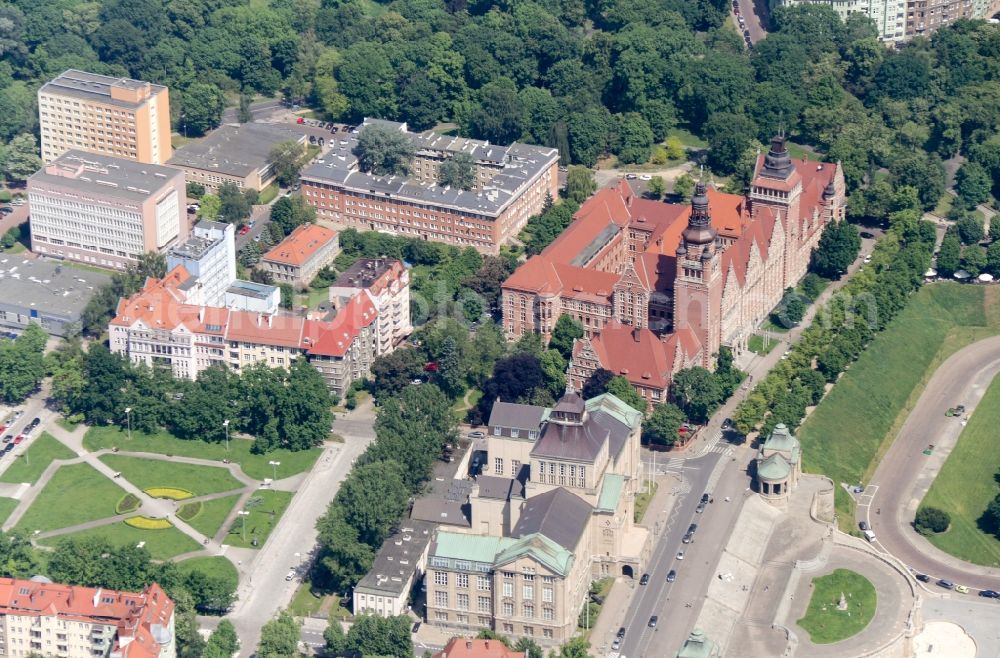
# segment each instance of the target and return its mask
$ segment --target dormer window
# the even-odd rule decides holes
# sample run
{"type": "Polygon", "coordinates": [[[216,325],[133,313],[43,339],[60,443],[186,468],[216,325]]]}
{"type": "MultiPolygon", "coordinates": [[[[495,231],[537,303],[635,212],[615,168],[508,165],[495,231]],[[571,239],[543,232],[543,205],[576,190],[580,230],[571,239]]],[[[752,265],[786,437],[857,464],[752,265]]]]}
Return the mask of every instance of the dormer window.
{"type": "Polygon", "coordinates": [[[519,431],[518,429],[514,429],[512,428],[510,432],[510,436],[513,438],[519,438],[519,431]]]}
{"type": "Polygon", "coordinates": [[[500,436],[501,434],[501,428],[498,426],[494,426],[493,429],[493,435],[496,436],[500,436]]]}

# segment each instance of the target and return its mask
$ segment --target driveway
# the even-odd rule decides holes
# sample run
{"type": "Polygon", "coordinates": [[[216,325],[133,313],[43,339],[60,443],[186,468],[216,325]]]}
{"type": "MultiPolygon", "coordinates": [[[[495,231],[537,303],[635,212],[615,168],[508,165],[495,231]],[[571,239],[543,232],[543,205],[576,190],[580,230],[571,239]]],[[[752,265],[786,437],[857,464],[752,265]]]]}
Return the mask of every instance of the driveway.
{"type": "Polygon", "coordinates": [[[982,340],[959,351],[947,359],[935,372],[889,450],[882,459],[856,511],[858,521],[867,520],[878,539],[878,545],[915,571],[978,588],[1000,590],[1000,569],[983,567],[962,561],[937,549],[910,527],[917,508],[964,427],[958,418],[945,416],[945,410],[962,403],[970,416],[992,380],[1000,371],[1000,336],[982,340]],[[922,452],[933,443],[934,449],[930,457],[922,452]]]}

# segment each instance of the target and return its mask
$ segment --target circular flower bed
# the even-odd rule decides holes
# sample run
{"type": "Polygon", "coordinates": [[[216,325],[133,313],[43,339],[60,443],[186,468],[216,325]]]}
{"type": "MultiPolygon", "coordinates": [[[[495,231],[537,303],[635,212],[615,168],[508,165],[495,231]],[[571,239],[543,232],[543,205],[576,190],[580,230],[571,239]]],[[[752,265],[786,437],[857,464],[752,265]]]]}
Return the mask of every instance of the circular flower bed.
{"type": "Polygon", "coordinates": [[[172,525],[169,521],[165,519],[142,516],[134,516],[124,520],[124,523],[137,529],[150,530],[158,530],[170,528],[172,525]]]}
{"type": "Polygon", "coordinates": [[[193,497],[193,493],[187,490],[173,487],[150,487],[143,492],[154,498],[162,498],[174,500],[182,500],[193,497]]]}
{"type": "Polygon", "coordinates": [[[141,506],[141,499],[130,493],[124,496],[116,505],[116,514],[123,514],[135,511],[141,506]]]}

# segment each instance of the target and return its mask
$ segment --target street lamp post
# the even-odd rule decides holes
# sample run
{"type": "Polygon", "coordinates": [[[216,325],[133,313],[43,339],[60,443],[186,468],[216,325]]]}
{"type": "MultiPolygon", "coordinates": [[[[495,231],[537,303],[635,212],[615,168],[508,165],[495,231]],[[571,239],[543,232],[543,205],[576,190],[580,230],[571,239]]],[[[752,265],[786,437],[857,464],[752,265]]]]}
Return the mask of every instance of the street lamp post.
{"type": "Polygon", "coordinates": [[[281,461],[272,461],[274,460],[267,462],[272,466],[273,470],[273,480],[276,480],[276,468],[281,465],[281,461]]]}
{"type": "Polygon", "coordinates": [[[130,415],[132,408],[127,406],[124,411],[125,411],[127,419],[127,437],[130,442],[131,439],[131,434],[130,415]]]}
{"type": "Polygon", "coordinates": [[[244,544],[246,541],[245,531],[246,527],[246,517],[249,516],[250,512],[245,510],[237,512],[242,518],[242,537],[244,544]]]}
{"type": "Polygon", "coordinates": [[[228,429],[230,422],[227,418],[223,423],[223,426],[225,430],[226,452],[228,457],[229,451],[229,442],[228,429]]]}

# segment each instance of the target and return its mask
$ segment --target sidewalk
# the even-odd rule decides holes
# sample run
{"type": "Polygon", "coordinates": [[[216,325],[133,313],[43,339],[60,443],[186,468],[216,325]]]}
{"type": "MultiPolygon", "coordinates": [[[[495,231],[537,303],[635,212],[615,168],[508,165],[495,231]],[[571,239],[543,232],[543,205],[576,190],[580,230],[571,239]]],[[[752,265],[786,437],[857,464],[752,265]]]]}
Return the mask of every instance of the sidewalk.
{"type": "Polygon", "coordinates": [[[742,386],[716,411],[694,439],[675,452],[666,453],[683,458],[693,458],[701,455],[717,442],[722,435],[722,423],[727,418],[732,418],[738,405],[744,400],[756,386],[782,359],[783,353],[798,340],[805,329],[812,325],[819,308],[828,302],[833,295],[847,284],[853,274],[863,266],[863,258],[874,250],[874,240],[863,240],[862,247],[858,257],[841,279],[830,284],[814,303],[810,305],[802,321],[784,335],[778,337],[779,343],[766,355],[759,355],[748,351],[736,357],[736,365],[745,371],[748,375],[742,386]]]}

